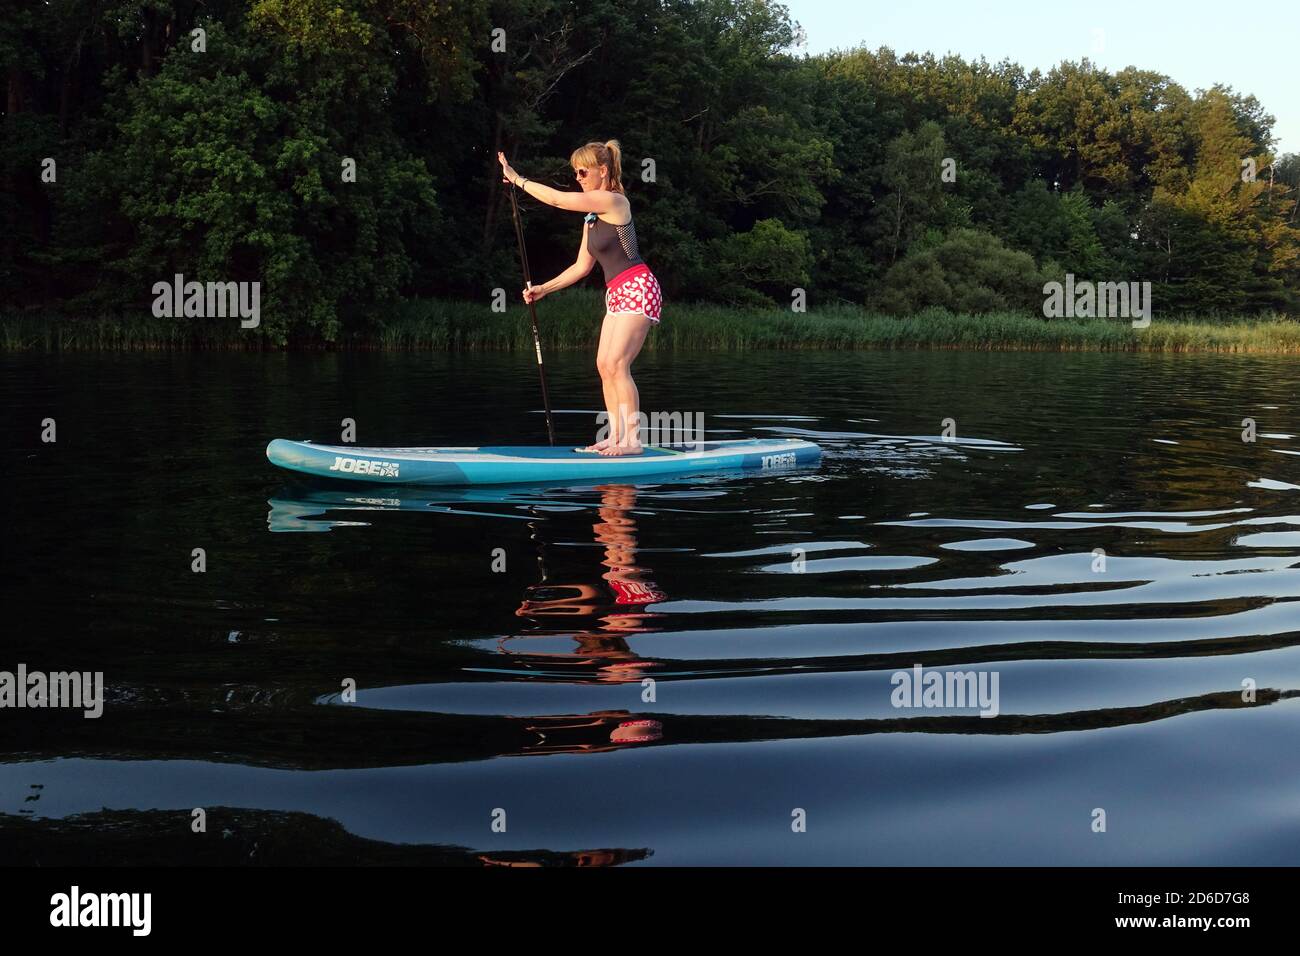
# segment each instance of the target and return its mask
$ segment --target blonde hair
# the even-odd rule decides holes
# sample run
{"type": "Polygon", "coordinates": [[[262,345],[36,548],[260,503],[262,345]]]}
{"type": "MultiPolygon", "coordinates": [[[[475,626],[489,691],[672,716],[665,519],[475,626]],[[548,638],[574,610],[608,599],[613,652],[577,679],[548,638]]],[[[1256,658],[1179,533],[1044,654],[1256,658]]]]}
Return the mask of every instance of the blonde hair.
{"type": "Polygon", "coordinates": [[[609,181],[608,188],[612,191],[623,193],[621,162],[621,148],[618,140],[610,140],[604,143],[590,142],[571,153],[570,165],[575,169],[580,167],[594,169],[600,166],[607,166],[609,170],[609,181]]]}

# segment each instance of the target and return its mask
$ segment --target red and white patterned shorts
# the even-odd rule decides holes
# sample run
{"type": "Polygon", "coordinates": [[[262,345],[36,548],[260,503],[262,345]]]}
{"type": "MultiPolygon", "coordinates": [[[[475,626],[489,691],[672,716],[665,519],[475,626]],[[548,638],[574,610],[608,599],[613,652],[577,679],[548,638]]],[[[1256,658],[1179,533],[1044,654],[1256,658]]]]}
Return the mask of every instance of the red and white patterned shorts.
{"type": "Polygon", "coordinates": [[[606,312],[617,314],[629,313],[643,314],[655,324],[660,321],[662,302],[662,293],[657,279],[645,264],[638,264],[624,271],[608,282],[605,297],[606,312]]]}

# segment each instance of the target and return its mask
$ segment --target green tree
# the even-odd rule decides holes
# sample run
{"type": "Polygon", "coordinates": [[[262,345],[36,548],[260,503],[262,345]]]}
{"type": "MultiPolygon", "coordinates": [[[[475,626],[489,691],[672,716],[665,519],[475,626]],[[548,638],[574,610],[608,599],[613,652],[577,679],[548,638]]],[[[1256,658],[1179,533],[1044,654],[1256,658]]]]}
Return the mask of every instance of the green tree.
{"type": "Polygon", "coordinates": [[[793,288],[807,286],[810,255],[808,238],[801,233],[788,230],[778,220],[768,219],[757,222],[749,232],[733,234],[713,242],[710,251],[718,283],[718,293],[724,300],[737,304],[755,305],[788,304],[793,288]]]}
{"type": "Polygon", "coordinates": [[[915,133],[905,131],[888,143],[882,173],[882,184],[888,192],[876,204],[876,217],[882,233],[882,247],[887,253],[887,261],[892,264],[926,228],[941,227],[947,224],[948,200],[941,177],[942,164],[947,154],[942,132],[936,123],[927,120],[915,133]]]}
{"type": "Polygon", "coordinates": [[[878,304],[883,311],[904,316],[928,307],[942,307],[952,312],[977,313],[999,310],[1033,310],[1041,304],[1044,277],[1028,254],[1007,248],[995,237],[979,230],[959,229],[952,232],[936,245],[925,244],[911,252],[887,272],[878,304]]]}

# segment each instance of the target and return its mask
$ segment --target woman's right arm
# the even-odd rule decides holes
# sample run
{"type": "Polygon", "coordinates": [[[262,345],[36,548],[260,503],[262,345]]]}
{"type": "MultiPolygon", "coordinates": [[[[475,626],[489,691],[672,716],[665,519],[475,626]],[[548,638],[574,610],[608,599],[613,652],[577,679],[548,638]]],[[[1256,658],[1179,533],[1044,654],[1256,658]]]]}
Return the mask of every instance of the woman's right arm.
{"type": "Polygon", "coordinates": [[[572,285],[589,275],[596,264],[596,260],[587,249],[587,227],[585,221],[583,224],[577,257],[574,264],[552,279],[534,288],[539,290],[543,296],[572,285]]]}

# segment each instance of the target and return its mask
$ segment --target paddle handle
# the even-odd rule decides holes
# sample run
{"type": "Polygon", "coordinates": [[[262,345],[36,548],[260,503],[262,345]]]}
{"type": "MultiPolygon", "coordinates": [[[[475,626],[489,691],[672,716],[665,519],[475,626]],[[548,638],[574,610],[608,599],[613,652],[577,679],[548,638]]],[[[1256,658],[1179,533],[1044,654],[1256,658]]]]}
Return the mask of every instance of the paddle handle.
{"type": "MultiPolygon", "coordinates": [[[[545,411],[549,444],[555,446],[555,437],[543,358],[540,343],[539,329],[534,302],[530,300],[528,304],[536,357],[545,411]]],[[[520,256],[521,266],[526,289],[532,288],[530,271],[514,185],[510,186],[512,213],[520,256]]]]}

